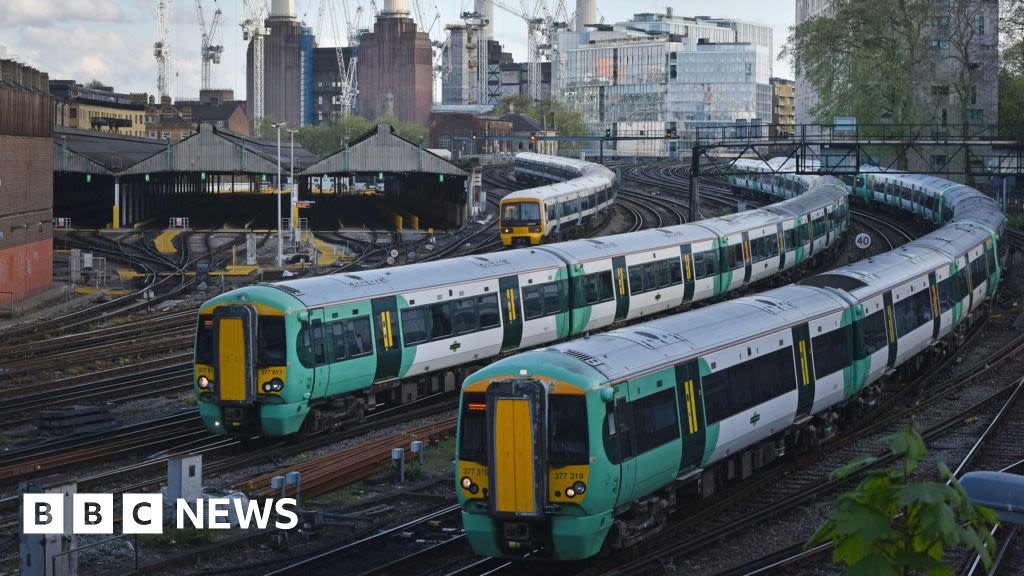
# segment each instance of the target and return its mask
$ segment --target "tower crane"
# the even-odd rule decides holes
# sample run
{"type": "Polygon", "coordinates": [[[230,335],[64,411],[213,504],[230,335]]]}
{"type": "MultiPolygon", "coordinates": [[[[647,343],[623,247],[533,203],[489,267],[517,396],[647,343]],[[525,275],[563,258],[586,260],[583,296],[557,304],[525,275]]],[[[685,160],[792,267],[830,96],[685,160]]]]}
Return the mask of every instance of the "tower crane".
{"type": "Polygon", "coordinates": [[[531,11],[526,0],[521,0],[521,8],[515,8],[499,0],[492,0],[493,5],[523,19],[527,23],[528,39],[528,83],[529,99],[536,101],[541,99],[541,62],[549,59],[555,48],[558,29],[568,29],[568,22],[558,19],[567,17],[564,0],[558,0],[554,13],[550,10],[544,0],[538,0],[531,11]]]}
{"type": "Polygon", "coordinates": [[[201,0],[195,0],[201,34],[201,50],[202,76],[201,89],[206,90],[211,88],[211,64],[220,64],[224,46],[218,42],[219,25],[222,13],[214,0],[215,10],[208,29],[206,24],[201,0]]]}
{"type": "Polygon", "coordinates": [[[171,50],[169,38],[170,34],[170,11],[173,0],[160,0],[157,6],[158,18],[158,41],[154,43],[154,55],[158,64],[158,81],[157,92],[161,98],[169,95],[168,86],[168,72],[171,50]]]}
{"type": "Polygon", "coordinates": [[[243,39],[247,41],[252,39],[253,61],[253,102],[252,119],[255,126],[259,126],[265,114],[264,37],[269,34],[269,30],[266,26],[266,19],[269,12],[265,0],[243,0],[243,9],[240,22],[243,33],[243,39]]]}
{"type": "Polygon", "coordinates": [[[342,10],[345,20],[345,44],[342,43],[342,35],[339,28],[337,12],[335,6],[335,0],[321,0],[318,13],[317,36],[319,37],[322,24],[326,14],[330,21],[335,45],[340,87],[340,92],[337,99],[341,116],[347,116],[351,114],[358,91],[356,81],[356,69],[358,58],[355,50],[357,41],[358,25],[363,10],[362,6],[357,6],[354,19],[351,15],[347,0],[342,0],[342,10]],[[344,45],[350,46],[351,52],[349,60],[346,64],[343,52],[344,45]]]}

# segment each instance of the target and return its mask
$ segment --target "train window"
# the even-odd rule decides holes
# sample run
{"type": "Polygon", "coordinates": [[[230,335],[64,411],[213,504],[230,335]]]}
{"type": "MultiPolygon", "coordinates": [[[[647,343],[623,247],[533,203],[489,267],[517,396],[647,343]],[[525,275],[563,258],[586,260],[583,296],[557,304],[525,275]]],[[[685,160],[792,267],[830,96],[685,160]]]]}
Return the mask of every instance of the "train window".
{"type": "Polygon", "coordinates": [[[958,295],[958,300],[963,300],[971,292],[968,281],[968,272],[966,266],[957,271],[955,278],[957,286],[956,292],[958,295]]]}
{"type": "Polygon", "coordinates": [[[932,311],[929,290],[924,290],[914,294],[895,304],[894,313],[898,335],[902,337],[932,319],[932,311]]]}
{"type": "Polygon", "coordinates": [[[864,177],[858,175],[855,179],[854,184],[856,188],[863,188],[864,186],[864,177]]]}
{"type": "MultiPolygon", "coordinates": [[[[673,258],[663,261],[666,263],[670,273],[670,283],[673,285],[677,285],[682,283],[682,267],[678,258],[673,258]]],[[[609,287],[610,289],[610,282],[609,287]]]]}
{"type": "Polygon", "coordinates": [[[214,358],[214,345],[213,322],[212,315],[203,315],[198,318],[195,349],[195,362],[199,364],[213,364],[214,358]]]}
{"type": "Polygon", "coordinates": [[[674,390],[669,389],[661,391],[649,396],[631,402],[636,432],[637,453],[641,454],[673,440],[679,438],[679,423],[674,390]]]}
{"type": "MultiPolygon", "coordinates": [[[[258,321],[257,342],[257,356],[256,361],[259,366],[277,366],[286,364],[286,342],[284,317],[279,316],[261,316],[258,321]]],[[[318,362],[323,360],[321,351],[318,362]]]]}
{"type": "Polygon", "coordinates": [[[426,307],[421,307],[403,310],[401,314],[403,337],[406,346],[410,346],[419,343],[427,341],[429,338],[427,311],[426,307]]]}
{"type": "Polygon", "coordinates": [[[620,461],[630,459],[636,454],[634,441],[633,426],[633,417],[632,406],[624,398],[620,397],[615,400],[615,422],[617,425],[616,435],[618,439],[618,454],[620,461]]]}
{"type": "Polygon", "coordinates": [[[297,356],[301,364],[307,368],[311,368],[315,366],[314,356],[312,349],[312,336],[310,327],[308,322],[302,322],[297,338],[296,349],[297,356]]]}
{"type": "Polygon", "coordinates": [[[466,334],[477,330],[477,315],[475,298],[468,298],[457,301],[453,303],[454,311],[455,334],[466,334]]]}
{"type": "Polygon", "coordinates": [[[956,280],[956,276],[954,275],[938,282],[938,296],[940,313],[943,313],[951,309],[955,303],[959,301],[962,297],[957,291],[959,287],[956,280]]]}
{"type": "Polygon", "coordinates": [[[812,222],[813,238],[819,238],[825,235],[826,231],[825,220],[824,216],[823,217],[815,218],[812,222]]]}
{"type": "Polygon", "coordinates": [[[558,218],[556,211],[556,205],[552,204],[547,206],[547,219],[552,222],[558,218]]]}
{"type": "Polygon", "coordinates": [[[715,275],[717,272],[717,253],[714,249],[709,251],[701,252],[693,254],[694,275],[696,279],[701,279],[706,277],[715,275]]]}
{"type": "Polygon", "coordinates": [[[487,415],[485,410],[470,410],[468,406],[486,406],[485,393],[463,393],[462,404],[460,416],[458,457],[460,460],[486,464],[488,460],[488,444],[487,415]]]}
{"type": "Polygon", "coordinates": [[[654,266],[650,264],[644,264],[642,268],[644,276],[644,291],[656,289],[658,285],[656,271],[654,266]]]}
{"type": "Polygon", "coordinates": [[[718,422],[792,390],[796,387],[795,366],[791,346],[776,351],[702,377],[702,384],[706,418],[708,423],[718,422]]]}
{"type": "Polygon", "coordinates": [[[433,340],[450,337],[453,332],[451,302],[442,302],[430,305],[431,327],[430,333],[433,340]]]}
{"type": "Polygon", "coordinates": [[[583,465],[589,463],[588,429],[586,400],[584,396],[552,395],[549,398],[549,430],[548,457],[550,466],[583,465]]]}
{"type": "Polygon", "coordinates": [[[726,248],[728,257],[728,264],[730,268],[744,267],[745,263],[742,244],[734,244],[726,248]]]}
{"type": "Polygon", "coordinates": [[[851,326],[845,326],[833,331],[822,334],[812,338],[812,351],[815,376],[821,378],[839,371],[849,366],[852,362],[851,345],[849,335],[851,326]]]}
{"type": "Polygon", "coordinates": [[[541,285],[544,304],[544,315],[550,315],[562,312],[561,293],[559,282],[555,281],[541,285]]]}
{"type": "Polygon", "coordinates": [[[477,305],[480,329],[484,329],[496,327],[500,325],[500,319],[498,297],[494,294],[477,297],[477,305]]]}
{"type": "Polygon", "coordinates": [[[667,260],[656,262],[657,284],[659,288],[669,286],[671,283],[671,275],[670,268],[671,262],[667,260]]]}
{"type": "Polygon", "coordinates": [[[317,365],[321,365],[325,362],[324,341],[324,331],[322,323],[320,320],[313,320],[312,325],[313,343],[312,341],[314,359],[317,365]]]}
{"type": "Polygon", "coordinates": [[[602,428],[602,442],[605,453],[611,464],[616,465],[622,462],[620,453],[617,433],[618,431],[615,413],[615,406],[611,403],[606,403],[606,412],[602,428]]]}
{"type": "Polygon", "coordinates": [[[543,299],[538,286],[529,286],[522,289],[522,301],[524,318],[528,320],[540,317],[544,315],[543,299]]]}
{"type": "Polygon", "coordinates": [[[631,295],[642,293],[644,291],[642,267],[639,265],[628,267],[630,291],[631,295]]]}
{"type": "Polygon", "coordinates": [[[865,356],[870,355],[879,350],[887,347],[887,332],[884,311],[879,311],[866,317],[860,321],[860,324],[863,335],[864,351],[865,356]]]}
{"type": "Polygon", "coordinates": [[[996,271],[996,264],[995,253],[994,249],[990,246],[986,245],[985,252],[987,270],[990,275],[996,271]]]}
{"type": "Polygon", "coordinates": [[[974,289],[978,287],[986,280],[987,274],[985,266],[985,259],[980,256],[969,263],[971,280],[974,289]]]}
{"type": "Polygon", "coordinates": [[[362,317],[344,321],[345,331],[345,339],[348,350],[348,357],[357,357],[372,353],[372,338],[370,332],[370,322],[368,317],[362,317]]]}
{"type": "Polygon", "coordinates": [[[347,347],[345,342],[344,327],[344,322],[336,322],[329,325],[329,335],[332,342],[333,350],[333,361],[343,361],[347,356],[347,347]]]}

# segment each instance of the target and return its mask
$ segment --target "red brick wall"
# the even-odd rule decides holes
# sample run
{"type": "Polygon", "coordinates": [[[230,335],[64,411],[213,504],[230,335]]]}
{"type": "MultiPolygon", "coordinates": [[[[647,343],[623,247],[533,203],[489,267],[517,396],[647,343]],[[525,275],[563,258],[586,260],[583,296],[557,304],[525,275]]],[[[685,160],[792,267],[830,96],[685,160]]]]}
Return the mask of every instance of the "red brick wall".
{"type": "Polygon", "coordinates": [[[0,310],[6,311],[10,304],[10,292],[14,292],[14,301],[18,302],[25,297],[43,291],[51,285],[53,273],[52,266],[52,238],[0,250],[0,310]]]}

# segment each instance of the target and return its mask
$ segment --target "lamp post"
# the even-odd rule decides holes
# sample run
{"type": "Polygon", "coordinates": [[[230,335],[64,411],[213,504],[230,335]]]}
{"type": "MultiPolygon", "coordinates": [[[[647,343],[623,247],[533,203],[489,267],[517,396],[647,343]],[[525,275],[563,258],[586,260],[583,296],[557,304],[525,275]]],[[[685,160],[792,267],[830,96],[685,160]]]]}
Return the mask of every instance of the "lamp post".
{"type": "Polygon", "coordinates": [[[286,129],[290,136],[290,204],[291,208],[290,217],[290,237],[293,245],[298,242],[297,233],[298,230],[297,225],[298,218],[297,207],[298,198],[297,197],[297,187],[294,180],[294,135],[299,130],[291,129],[286,129]]]}
{"type": "Polygon", "coordinates": [[[276,193],[277,197],[275,202],[277,206],[277,230],[278,234],[277,257],[277,265],[279,268],[283,266],[283,232],[281,222],[281,201],[280,197],[281,177],[281,128],[287,124],[285,122],[271,124],[277,130],[277,181],[278,189],[276,193]]]}

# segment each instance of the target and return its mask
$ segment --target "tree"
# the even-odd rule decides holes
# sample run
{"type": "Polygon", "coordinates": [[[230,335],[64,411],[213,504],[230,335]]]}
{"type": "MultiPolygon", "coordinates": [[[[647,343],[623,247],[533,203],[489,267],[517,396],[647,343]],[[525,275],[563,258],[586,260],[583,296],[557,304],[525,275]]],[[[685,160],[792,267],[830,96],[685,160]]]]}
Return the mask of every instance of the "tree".
{"type": "Polygon", "coordinates": [[[327,155],[335,153],[343,147],[346,142],[351,142],[365,134],[380,124],[388,124],[393,127],[397,135],[415,144],[422,144],[426,145],[429,139],[429,133],[427,129],[415,123],[401,121],[393,116],[387,115],[379,117],[372,122],[358,115],[337,115],[329,122],[317,125],[301,127],[296,136],[298,142],[307,150],[318,155],[327,155]]]}
{"type": "MultiPolygon", "coordinates": [[[[586,134],[586,128],[579,113],[569,110],[561,103],[552,99],[534,101],[525,96],[517,95],[503,98],[501,102],[495,107],[492,113],[498,116],[513,112],[521,113],[535,119],[548,130],[556,130],[563,136],[580,136],[586,134]]],[[[563,142],[559,146],[564,149],[574,149],[579,145],[571,142],[563,142]]]]}
{"type": "Polygon", "coordinates": [[[938,4],[932,0],[833,0],[829,13],[802,23],[792,29],[780,57],[790,59],[797,73],[805,76],[820,98],[812,113],[821,123],[830,123],[833,116],[855,115],[862,125],[879,123],[906,124],[921,122],[929,111],[920,101],[916,88],[928,84],[927,64],[931,42],[928,33],[938,4]]]}
{"type": "Polygon", "coordinates": [[[102,89],[106,87],[104,83],[93,77],[85,86],[85,88],[94,89],[102,89]]]}
{"type": "MultiPolygon", "coordinates": [[[[893,468],[871,470],[855,489],[840,496],[833,511],[808,543],[808,548],[830,542],[834,544],[833,561],[846,564],[846,576],[904,576],[908,574],[953,575],[953,569],[943,562],[944,550],[962,545],[978,552],[987,567],[991,564],[991,552],[996,546],[989,529],[997,522],[995,511],[973,504],[948,468],[941,461],[937,465],[944,482],[929,481],[911,482],[910,477],[927,452],[922,437],[912,427],[890,437],[890,451],[902,462],[893,468]]],[[[830,478],[834,481],[845,479],[876,461],[875,457],[862,457],[835,471],[830,478]]]]}

